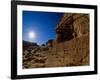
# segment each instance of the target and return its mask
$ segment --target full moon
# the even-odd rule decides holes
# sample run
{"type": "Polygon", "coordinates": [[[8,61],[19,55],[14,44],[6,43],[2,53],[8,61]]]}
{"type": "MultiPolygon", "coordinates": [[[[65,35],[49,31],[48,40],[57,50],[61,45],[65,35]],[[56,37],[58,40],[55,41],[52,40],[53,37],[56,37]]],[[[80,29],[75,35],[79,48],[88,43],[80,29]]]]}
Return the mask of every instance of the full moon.
{"type": "Polygon", "coordinates": [[[35,33],[33,32],[29,32],[29,38],[31,39],[35,38],[35,33]]]}

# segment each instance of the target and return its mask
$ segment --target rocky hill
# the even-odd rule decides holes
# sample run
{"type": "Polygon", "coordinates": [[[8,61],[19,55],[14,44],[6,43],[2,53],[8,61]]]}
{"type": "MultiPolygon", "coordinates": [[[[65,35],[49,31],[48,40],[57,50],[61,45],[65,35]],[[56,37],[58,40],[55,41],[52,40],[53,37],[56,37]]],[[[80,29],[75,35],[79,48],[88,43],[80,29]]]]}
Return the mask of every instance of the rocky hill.
{"type": "Polygon", "coordinates": [[[45,63],[47,58],[46,55],[46,51],[48,51],[50,47],[46,45],[40,45],[42,46],[38,45],[36,44],[38,43],[32,43],[25,41],[23,41],[23,68],[29,68],[38,67],[42,67],[45,65],[42,63],[45,63]]]}

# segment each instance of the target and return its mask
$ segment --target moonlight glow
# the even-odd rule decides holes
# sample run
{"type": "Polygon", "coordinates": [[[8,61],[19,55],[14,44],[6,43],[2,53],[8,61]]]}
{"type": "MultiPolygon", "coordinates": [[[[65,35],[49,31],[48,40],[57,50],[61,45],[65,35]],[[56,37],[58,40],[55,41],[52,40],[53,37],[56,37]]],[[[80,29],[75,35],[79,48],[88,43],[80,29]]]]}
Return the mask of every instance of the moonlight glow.
{"type": "Polygon", "coordinates": [[[29,32],[29,34],[28,34],[30,39],[34,39],[35,37],[35,33],[33,32],[29,32]]]}

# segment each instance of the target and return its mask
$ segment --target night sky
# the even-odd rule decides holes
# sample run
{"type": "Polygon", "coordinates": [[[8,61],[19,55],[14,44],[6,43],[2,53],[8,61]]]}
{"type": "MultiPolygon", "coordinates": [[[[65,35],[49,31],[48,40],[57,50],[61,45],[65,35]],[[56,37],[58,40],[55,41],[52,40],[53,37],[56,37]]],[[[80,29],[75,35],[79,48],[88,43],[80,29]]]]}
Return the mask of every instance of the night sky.
{"type": "Polygon", "coordinates": [[[51,39],[55,39],[56,35],[55,31],[56,27],[60,20],[63,14],[63,13],[48,12],[43,12],[29,11],[23,11],[23,33],[22,31],[23,40],[28,41],[34,42],[40,45],[47,42],[47,41],[51,39]],[[31,39],[29,38],[29,34],[28,33],[30,32],[34,32],[36,36],[35,38],[31,39]]]}

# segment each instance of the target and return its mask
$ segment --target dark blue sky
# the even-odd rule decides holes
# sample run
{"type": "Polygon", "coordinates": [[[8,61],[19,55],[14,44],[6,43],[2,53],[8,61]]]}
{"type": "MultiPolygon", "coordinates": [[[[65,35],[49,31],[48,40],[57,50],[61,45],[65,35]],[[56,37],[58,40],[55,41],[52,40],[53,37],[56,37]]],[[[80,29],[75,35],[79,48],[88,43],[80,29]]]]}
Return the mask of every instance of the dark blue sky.
{"type": "Polygon", "coordinates": [[[36,42],[37,43],[41,45],[42,44],[46,42],[50,39],[55,39],[56,35],[55,31],[56,27],[60,20],[63,14],[63,13],[48,12],[43,12],[29,11],[23,11],[23,34],[22,32],[23,36],[23,40],[28,41],[36,42]],[[30,32],[30,31],[35,33],[36,35],[36,37],[34,39],[30,40],[29,37],[28,33],[30,32]]]}

